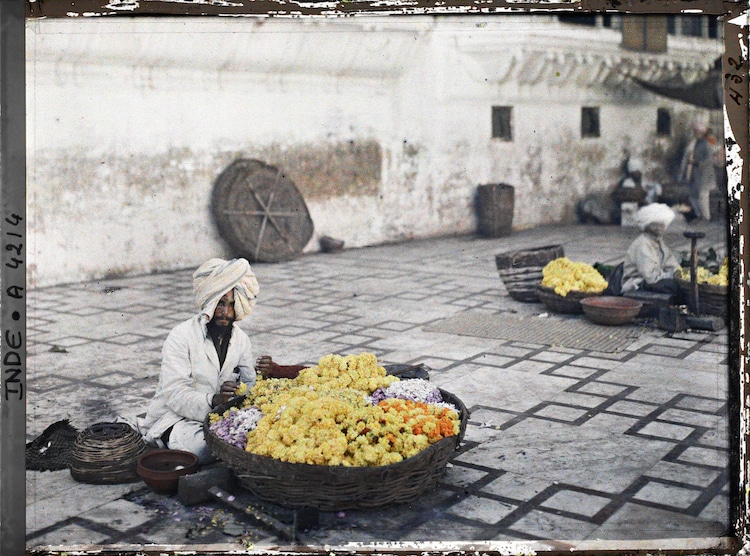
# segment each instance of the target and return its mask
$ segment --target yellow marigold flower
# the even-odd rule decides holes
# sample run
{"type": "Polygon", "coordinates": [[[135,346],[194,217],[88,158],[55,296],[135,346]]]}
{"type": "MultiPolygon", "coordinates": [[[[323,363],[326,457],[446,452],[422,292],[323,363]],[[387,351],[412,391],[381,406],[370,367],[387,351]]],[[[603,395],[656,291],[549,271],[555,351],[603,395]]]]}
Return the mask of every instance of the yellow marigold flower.
{"type": "Polygon", "coordinates": [[[577,291],[597,293],[607,288],[607,282],[594,267],[585,263],[571,261],[566,257],[561,257],[548,263],[543,269],[542,286],[551,288],[559,295],[564,297],[571,291],[577,291]]]}
{"type": "Polygon", "coordinates": [[[389,400],[375,407],[369,403],[368,396],[375,389],[386,386],[399,378],[388,375],[373,354],[363,353],[344,357],[331,354],[321,357],[318,365],[302,371],[296,379],[267,379],[260,381],[246,394],[245,406],[256,405],[265,414],[247,435],[247,451],[289,462],[347,466],[366,465],[387,465],[411,456],[444,437],[459,433],[458,413],[444,408],[400,400],[389,400]]]}
{"type": "MultiPolygon", "coordinates": [[[[698,283],[703,283],[715,285],[728,286],[729,284],[729,271],[728,258],[725,258],[722,263],[718,271],[714,274],[708,269],[702,266],[698,266],[696,270],[696,278],[698,283]]],[[[690,268],[682,268],[677,271],[678,277],[687,281],[691,280],[690,268]]]]}
{"type": "Polygon", "coordinates": [[[248,385],[244,382],[240,382],[240,383],[236,390],[235,389],[235,394],[239,396],[239,395],[243,395],[247,393],[248,389],[248,385]]]}

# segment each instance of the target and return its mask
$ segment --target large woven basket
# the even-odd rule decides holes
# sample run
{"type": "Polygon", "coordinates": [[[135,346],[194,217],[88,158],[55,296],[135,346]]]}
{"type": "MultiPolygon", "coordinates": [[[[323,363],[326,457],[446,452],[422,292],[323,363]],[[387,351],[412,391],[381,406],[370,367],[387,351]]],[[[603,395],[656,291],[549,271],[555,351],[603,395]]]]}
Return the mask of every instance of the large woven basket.
{"type": "MultiPolygon", "coordinates": [[[[728,286],[717,285],[705,283],[698,283],[698,290],[699,312],[706,315],[719,316],[726,319],[728,315],[729,303],[729,290],[728,286]]],[[[692,286],[690,281],[675,277],[676,281],[687,300],[691,300],[692,292],[692,286]]]]}
{"type": "MultiPolygon", "coordinates": [[[[203,423],[207,444],[211,452],[230,467],[238,478],[241,485],[262,501],[290,508],[313,507],[323,511],[336,511],[348,509],[372,509],[411,501],[417,496],[437,486],[438,481],[444,472],[448,461],[458,446],[465,432],[468,412],[464,404],[453,394],[440,390],[444,399],[458,408],[460,413],[460,432],[458,436],[444,438],[416,455],[398,463],[383,466],[361,467],[330,466],[283,462],[269,457],[252,454],[223,441],[210,430],[208,416],[203,423]]],[[[245,397],[239,397],[216,408],[214,413],[221,413],[233,406],[240,406],[245,397]]]]}
{"type": "Polygon", "coordinates": [[[564,250],[562,245],[549,245],[536,248],[518,250],[495,255],[496,266],[501,280],[512,298],[517,301],[524,302],[538,302],[537,286],[539,286],[543,278],[542,270],[551,261],[564,256],[564,250]]]}
{"type": "Polygon", "coordinates": [[[131,482],[139,480],[137,472],[137,461],[139,456],[146,451],[146,445],[140,434],[128,425],[124,423],[97,423],[80,432],[75,441],[70,460],[70,467],[71,475],[76,481],[97,484],[115,484],[131,482]]]}
{"type": "Polygon", "coordinates": [[[549,311],[556,313],[575,314],[583,313],[583,309],[580,303],[583,298],[601,296],[604,292],[591,292],[569,291],[565,297],[558,294],[551,288],[539,285],[537,289],[539,299],[549,311]]]}

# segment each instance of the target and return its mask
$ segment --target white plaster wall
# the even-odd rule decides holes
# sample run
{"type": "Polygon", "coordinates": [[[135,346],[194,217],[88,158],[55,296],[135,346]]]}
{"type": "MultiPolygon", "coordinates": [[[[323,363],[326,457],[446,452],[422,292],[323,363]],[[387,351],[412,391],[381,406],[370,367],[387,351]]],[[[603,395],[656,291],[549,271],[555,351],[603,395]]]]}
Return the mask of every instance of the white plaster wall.
{"type": "MultiPolygon", "coordinates": [[[[336,79],[316,74],[278,75],[264,73],[217,71],[168,66],[146,69],[131,65],[60,61],[49,62],[42,53],[30,65],[28,198],[31,236],[30,283],[37,285],[193,266],[211,256],[232,256],[218,235],[210,216],[210,193],[215,179],[232,158],[227,153],[245,153],[251,146],[277,143],[283,146],[308,141],[322,143],[336,139],[386,137],[390,122],[390,79],[370,76],[336,79]],[[154,172],[127,176],[128,159],[153,162],[154,172]],[[80,171],[94,166],[96,171],[80,171]],[[66,161],[64,170],[57,162],[66,161]]],[[[308,204],[319,234],[346,238],[348,246],[365,245],[381,241],[377,197],[346,197],[308,204]],[[339,216],[358,214],[356,223],[339,216]]],[[[58,52],[59,40],[43,45],[47,51],[58,52]]]]}
{"type": "MultiPolygon", "coordinates": [[[[36,286],[194,266],[211,256],[232,256],[218,235],[210,215],[210,193],[217,175],[234,159],[272,146],[279,153],[306,144],[311,150],[341,141],[375,141],[383,152],[379,184],[364,194],[350,190],[307,201],[317,231],[305,251],[317,250],[321,234],[343,239],[350,248],[404,239],[475,231],[474,196],[478,184],[504,182],[516,186],[515,228],[573,219],[574,202],[588,191],[609,187],[616,179],[625,151],[638,152],[653,144],[656,106],[671,106],[677,113],[686,109],[632,90],[622,96],[613,88],[576,86],[554,78],[523,84],[537,58],[523,53],[546,40],[563,44],[581,29],[561,30],[550,16],[503,18],[379,18],[336,21],[314,20],[202,20],[196,25],[173,20],[35,21],[28,26],[28,202],[30,238],[29,281],[36,286]],[[491,139],[491,105],[514,106],[514,142],[491,139]],[[580,106],[589,103],[601,106],[602,138],[579,139],[580,106]]],[[[617,51],[617,33],[593,31],[603,50],[617,51]]]]}

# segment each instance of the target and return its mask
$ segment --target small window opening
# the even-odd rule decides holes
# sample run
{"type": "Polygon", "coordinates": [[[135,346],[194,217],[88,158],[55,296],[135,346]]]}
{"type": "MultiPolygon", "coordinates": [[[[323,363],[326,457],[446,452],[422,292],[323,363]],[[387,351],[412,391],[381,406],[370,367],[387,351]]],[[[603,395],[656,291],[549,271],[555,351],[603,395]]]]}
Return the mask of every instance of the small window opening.
{"type": "Polygon", "coordinates": [[[701,16],[689,15],[681,16],[682,30],[682,34],[687,36],[702,37],[703,35],[703,20],[701,16]]]}
{"type": "Polygon", "coordinates": [[[668,15],[667,16],[667,31],[669,35],[676,35],[677,30],[676,27],[676,16],[672,14],[668,15]]]}
{"type": "Polygon", "coordinates": [[[708,17],[708,38],[720,38],[720,30],[717,18],[713,17],[708,17]]]}
{"type": "Polygon", "coordinates": [[[597,23],[597,19],[596,14],[587,14],[583,15],[579,14],[558,14],[558,20],[563,23],[590,26],[594,27],[597,23]]]}
{"type": "Polygon", "coordinates": [[[665,108],[657,108],[657,120],[656,124],[657,130],[657,135],[662,136],[670,136],[672,127],[671,114],[669,110],[665,108]]]}
{"type": "Polygon", "coordinates": [[[581,137],[600,137],[600,120],[599,107],[583,107],[581,114],[581,137]]]}
{"type": "Polygon", "coordinates": [[[512,132],[512,107],[504,106],[492,106],[492,138],[495,138],[507,141],[511,141],[513,139],[512,132]]]}

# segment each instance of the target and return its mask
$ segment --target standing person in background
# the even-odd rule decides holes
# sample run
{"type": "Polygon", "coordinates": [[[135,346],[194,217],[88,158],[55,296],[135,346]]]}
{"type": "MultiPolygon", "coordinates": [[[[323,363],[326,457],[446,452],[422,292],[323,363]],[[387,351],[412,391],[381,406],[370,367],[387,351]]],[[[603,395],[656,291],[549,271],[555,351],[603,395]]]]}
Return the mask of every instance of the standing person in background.
{"type": "Polygon", "coordinates": [[[715,150],[716,141],[710,133],[706,123],[696,119],[691,126],[694,137],[687,145],[680,172],[680,182],[687,184],[692,211],[686,217],[690,223],[693,219],[710,221],[710,192],[717,187],[716,173],[714,168],[715,150]]]}

